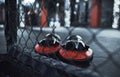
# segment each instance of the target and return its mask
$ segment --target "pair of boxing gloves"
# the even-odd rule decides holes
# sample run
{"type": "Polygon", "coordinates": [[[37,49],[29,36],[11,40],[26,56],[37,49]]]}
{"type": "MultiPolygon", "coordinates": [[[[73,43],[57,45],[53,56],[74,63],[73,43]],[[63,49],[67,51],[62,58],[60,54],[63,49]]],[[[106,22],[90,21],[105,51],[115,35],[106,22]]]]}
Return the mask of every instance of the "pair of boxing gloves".
{"type": "Polygon", "coordinates": [[[93,57],[93,53],[92,49],[88,48],[90,47],[86,45],[83,41],[81,37],[82,36],[76,35],[72,35],[67,37],[65,41],[65,43],[61,44],[61,39],[59,35],[50,33],[46,35],[45,38],[38,42],[35,47],[35,51],[40,54],[43,55],[53,58],[58,58],[63,61],[70,62],[68,61],[73,61],[79,63],[83,62],[90,63],[92,61],[93,57]]]}

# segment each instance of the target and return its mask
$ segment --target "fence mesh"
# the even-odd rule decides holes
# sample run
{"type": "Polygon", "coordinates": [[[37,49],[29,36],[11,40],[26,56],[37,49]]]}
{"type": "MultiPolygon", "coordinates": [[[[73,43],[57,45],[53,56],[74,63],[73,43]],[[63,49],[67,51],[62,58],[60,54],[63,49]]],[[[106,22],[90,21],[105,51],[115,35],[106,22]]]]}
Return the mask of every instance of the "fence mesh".
{"type": "MultiPolygon", "coordinates": [[[[86,3],[82,0],[66,0],[66,3],[67,1],[69,6],[69,1],[71,1],[71,4],[72,11],[68,5],[67,9],[69,15],[69,11],[73,12],[73,16],[71,12],[71,19],[66,17],[67,22],[64,21],[65,17],[64,9],[65,1],[63,0],[46,0],[48,1],[42,0],[36,0],[33,2],[29,2],[31,1],[26,2],[26,0],[18,0],[17,3],[17,19],[18,23],[17,28],[17,41],[10,49],[10,54],[11,54],[13,58],[17,59],[18,63],[22,63],[27,66],[31,68],[33,73],[33,77],[37,76],[37,74],[39,74],[44,77],[48,77],[45,74],[49,72],[52,77],[52,71],[54,72],[54,76],[71,77],[75,76],[78,77],[112,77],[116,77],[120,76],[119,72],[120,64],[119,57],[120,59],[120,51],[119,53],[120,47],[120,40],[119,42],[120,36],[120,32],[119,30],[108,28],[110,29],[100,28],[93,28],[89,26],[90,19],[89,17],[90,13],[90,9],[94,7],[95,6],[91,7],[90,2],[91,4],[91,0],[89,2],[87,6],[87,11],[87,13],[82,15],[80,11],[82,7],[83,8],[86,8],[85,6],[81,6],[86,3]],[[81,67],[77,65],[73,62],[70,64],[60,60],[56,54],[54,54],[56,58],[57,59],[50,58],[48,54],[48,57],[38,54],[40,53],[35,52],[35,47],[38,42],[43,39],[44,39],[46,34],[47,34],[50,33],[58,34],[61,38],[60,44],[64,44],[66,40],[67,37],[71,35],[80,35],[85,43],[90,46],[94,53],[92,61],[88,67],[81,67]],[[57,71],[51,69],[53,68],[57,70],[57,71]],[[63,72],[59,71],[61,70],[65,72],[63,72]],[[51,68],[46,68],[49,67],[51,68]]],[[[16,22],[11,22],[14,23],[16,22]]]]}

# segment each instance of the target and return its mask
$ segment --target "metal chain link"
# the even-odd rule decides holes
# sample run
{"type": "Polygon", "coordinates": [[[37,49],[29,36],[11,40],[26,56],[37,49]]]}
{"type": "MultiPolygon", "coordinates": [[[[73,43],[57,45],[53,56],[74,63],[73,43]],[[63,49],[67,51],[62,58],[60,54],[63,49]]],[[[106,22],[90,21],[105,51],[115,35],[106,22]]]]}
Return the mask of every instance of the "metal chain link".
{"type": "MultiPolygon", "coordinates": [[[[17,33],[17,45],[20,46],[21,51],[21,55],[17,55],[22,57],[22,56],[27,53],[25,52],[30,53],[26,55],[33,58],[32,59],[36,61],[37,62],[41,61],[42,63],[48,66],[53,67],[57,69],[64,70],[66,72],[71,74],[67,77],[74,77],[71,75],[75,75],[77,77],[83,76],[88,77],[86,76],[93,77],[106,77],[107,75],[106,73],[104,76],[104,71],[99,70],[102,68],[102,70],[104,69],[103,67],[111,68],[106,66],[107,63],[109,66],[112,66],[108,64],[110,61],[116,68],[120,68],[120,62],[117,61],[115,57],[116,57],[116,54],[119,59],[120,57],[118,54],[119,54],[120,46],[117,46],[117,48],[111,52],[111,50],[107,49],[111,47],[111,43],[114,43],[111,41],[110,45],[107,45],[110,39],[107,35],[107,33],[105,33],[106,35],[101,36],[103,32],[109,30],[107,29],[99,28],[83,27],[55,27],[56,25],[52,26],[54,27],[49,27],[49,25],[48,23],[48,27],[44,27],[45,24],[50,22],[51,21],[47,20],[51,18],[46,18],[47,21],[42,24],[39,22],[42,22],[43,21],[37,20],[39,24],[37,25],[33,25],[30,23],[35,21],[29,21],[25,20],[25,17],[28,17],[27,14],[29,11],[24,9],[24,10],[18,10],[17,13],[19,13],[18,15],[21,15],[19,16],[19,20],[18,22],[20,26],[18,26],[17,33]],[[42,56],[36,52],[35,51],[35,45],[41,40],[45,38],[47,33],[51,33],[60,35],[61,39],[60,44],[62,44],[63,45],[66,41],[67,37],[73,35],[81,35],[81,36],[85,42],[86,43],[93,49],[94,53],[93,60],[90,65],[90,66],[86,68],[82,68],[78,66],[77,67],[73,61],[70,62],[73,64],[68,64],[68,65],[59,59],[59,58],[56,54],[52,54],[57,58],[55,60],[49,57],[51,56],[47,55],[47,59],[46,56],[42,56]],[[22,25],[19,23],[23,23],[22,25]],[[20,27],[23,26],[24,24],[24,27],[20,27]],[[36,57],[37,59],[37,60],[35,59],[36,57]],[[107,42],[104,41],[106,40],[107,42]],[[23,11],[21,12],[19,11],[23,11]],[[21,13],[23,14],[19,14],[21,13]],[[102,38],[102,42],[101,40],[102,38]],[[28,23],[30,24],[27,24],[28,23]],[[85,40],[86,39],[88,40],[85,40]],[[108,46],[105,46],[106,45],[108,46]]],[[[46,11],[42,10],[45,8],[49,8],[47,4],[46,2],[46,4],[42,2],[37,4],[38,1],[36,0],[36,5],[34,4],[35,2],[29,6],[25,6],[23,7],[24,4],[20,3],[18,9],[20,9],[20,7],[29,9],[29,10],[33,7],[35,12],[35,9],[40,10],[47,15],[46,11]],[[37,8],[38,5],[41,8],[37,8]]],[[[51,3],[55,4],[57,3],[53,0],[52,0],[48,2],[53,2],[51,3]]],[[[36,15],[38,16],[38,19],[40,19],[40,17],[41,11],[40,14],[36,15]]],[[[32,69],[33,70],[36,68],[32,66],[30,66],[32,69]]],[[[57,73],[63,73],[58,70],[57,71],[57,73]]],[[[98,3],[99,0],[98,0],[94,3],[98,3]]],[[[116,39],[115,37],[112,37],[112,39],[116,39]]],[[[116,42],[116,45],[120,44],[116,42]]],[[[50,48],[50,45],[48,45],[48,48],[50,48]]],[[[52,22],[55,23],[56,21],[52,22]]],[[[30,65],[25,64],[28,66],[30,65]]],[[[49,10],[51,11],[50,8],[49,10]]],[[[50,51],[52,50],[51,48],[50,51]]],[[[38,71],[33,71],[36,72],[38,71]]],[[[45,0],[41,0],[43,1],[45,0]]],[[[93,5],[92,7],[94,7],[93,5]]],[[[48,17],[50,17],[49,15],[48,17]]],[[[119,30],[118,32],[120,32],[119,30]]],[[[45,50],[44,48],[43,50],[45,50]]],[[[109,71],[108,69],[107,71],[109,71]]]]}

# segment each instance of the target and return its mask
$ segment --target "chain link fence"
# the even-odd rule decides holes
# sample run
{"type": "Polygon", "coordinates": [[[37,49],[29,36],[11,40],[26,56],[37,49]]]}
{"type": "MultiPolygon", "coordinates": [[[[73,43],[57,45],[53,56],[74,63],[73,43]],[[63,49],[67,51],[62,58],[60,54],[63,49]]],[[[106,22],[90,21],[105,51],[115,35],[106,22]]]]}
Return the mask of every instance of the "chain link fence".
{"type": "MultiPolygon", "coordinates": [[[[89,26],[90,20],[90,6],[91,0],[89,0],[89,1],[86,6],[82,6],[83,4],[87,4],[82,0],[65,0],[67,1],[65,2],[70,1],[72,10],[68,7],[66,11],[67,11],[69,15],[69,10],[70,12],[71,18],[66,18],[67,21],[63,20],[65,19],[65,14],[64,12],[66,7],[63,7],[66,5],[64,0],[36,0],[32,2],[25,0],[17,0],[19,1],[14,0],[10,1],[11,0],[7,0],[5,1],[6,11],[6,18],[5,34],[7,43],[7,47],[9,55],[9,59],[7,60],[11,63],[14,63],[14,65],[23,70],[19,71],[21,73],[19,77],[40,77],[38,76],[45,77],[114,77],[118,77],[120,76],[119,72],[120,64],[119,57],[120,59],[120,40],[119,42],[120,36],[120,31],[115,29],[95,28],[93,28],[89,26]],[[42,55],[36,52],[35,49],[36,44],[41,40],[45,38],[47,33],[55,34],[59,35],[61,37],[60,44],[63,45],[66,41],[67,37],[71,35],[80,35],[85,43],[86,44],[90,46],[94,53],[92,62],[90,62],[90,65],[85,66],[87,67],[82,67],[78,64],[76,65],[73,61],[69,63],[67,62],[62,61],[56,54],[52,54],[56,57],[55,58],[51,58],[51,56],[47,55],[42,55]],[[81,8],[82,8],[86,9],[84,13],[86,14],[82,15],[81,13],[81,8]]],[[[48,45],[49,50],[51,50],[49,46],[48,45]]]]}

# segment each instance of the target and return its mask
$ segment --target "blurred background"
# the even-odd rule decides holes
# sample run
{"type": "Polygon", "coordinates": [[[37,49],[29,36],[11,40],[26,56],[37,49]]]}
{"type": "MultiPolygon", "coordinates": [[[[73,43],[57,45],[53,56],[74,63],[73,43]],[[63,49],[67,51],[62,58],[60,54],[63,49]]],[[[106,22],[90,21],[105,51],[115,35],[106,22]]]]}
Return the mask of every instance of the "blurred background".
{"type": "Polygon", "coordinates": [[[120,54],[120,0],[0,0],[0,77],[82,77],[120,77],[120,60],[119,62],[120,54]],[[54,33],[58,34],[61,38],[61,43],[64,43],[66,38],[71,35],[80,35],[85,43],[90,46],[90,48],[94,51],[93,60],[90,65],[86,68],[83,68],[66,63],[65,64],[58,60],[52,60],[43,56],[42,56],[35,52],[34,48],[35,46],[38,42],[39,41],[44,38],[47,33],[54,33]],[[49,73],[51,75],[45,74],[49,72],[49,73]]]}
{"type": "MultiPolygon", "coordinates": [[[[65,27],[69,25],[69,26],[80,27],[86,27],[86,26],[102,28],[119,28],[119,26],[115,26],[113,26],[113,22],[115,18],[113,17],[118,17],[116,21],[117,22],[118,20],[118,25],[119,25],[119,0],[105,0],[107,1],[93,0],[60,0],[62,1],[56,0],[50,0],[46,1],[38,0],[30,0],[32,1],[26,0],[18,0],[17,3],[17,7],[19,11],[20,17],[22,14],[22,18],[19,17],[18,19],[23,21],[24,22],[26,23],[22,24],[22,21],[20,25],[21,27],[25,26],[29,26],[30,24],[28,14],[29,14],[31,9],[35,12],[36,16],[35,18],[36,22],[34,21],[32,22],[36,23],[36,26],[48,26],[48,27],[52,25],[51,23],[57,23],[57,21],[60,25],[65,27]],[[48,17],[44,17],[45,14],[48,17]],[[44,20],[41,20],[43,16],[44,20]],[[47,21],[44,23],[45,19],[47,21]],[[114,6],[115,4],[116,6],[115,8],[114,6]],[[115,3],[115,1],[116,1],[116,4],[115,3]]],[[[3,24],[5,21],[5,2],[6,1],[2,0],[0,2],[0,24],[3,24]]]]}

